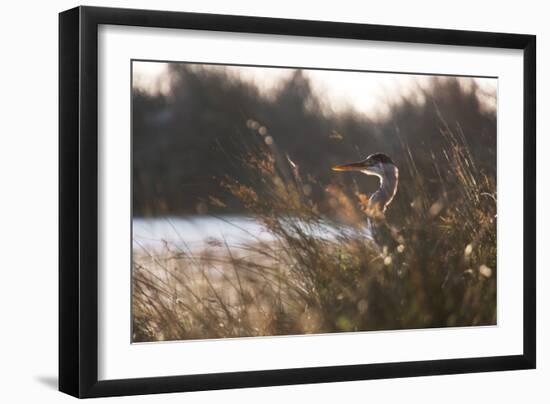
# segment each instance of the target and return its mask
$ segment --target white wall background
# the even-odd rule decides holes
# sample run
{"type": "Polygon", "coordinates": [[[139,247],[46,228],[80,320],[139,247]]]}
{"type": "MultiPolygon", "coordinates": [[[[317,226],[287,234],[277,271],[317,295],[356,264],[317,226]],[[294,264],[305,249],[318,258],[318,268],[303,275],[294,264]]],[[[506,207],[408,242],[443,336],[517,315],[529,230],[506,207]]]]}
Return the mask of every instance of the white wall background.
{"type": "MultiPolygon", "coordinates": [[[[0,400],[7,403],[29,402],[54,403],[70,402],[71,398],[56,391],[57,373],[57,85],[57,13],[79,3],[64,0],[54,3],[32,1],[3,3],[0,30],[0,185],[0,249],[2,253],[0,287],[0,400]]],[[[550,27],[545,2],[530,0],[506,3],[494,0],[485,2],[465,0],[451,2],[392,0],[369,2],[341,0],[323,3],[316,2],[239,0],[189,0],[185,2],[158,0],[154,2],[109,0],[91,1],[88,5],[143,8],[281,17],[443,28],[529,33],[538,35],[538,97],[538,247],[538,370],[327,384],[149,396],[109,399],[110,402],[145,403],[185,401],[191,403],[234,402],[246,403],[315,402],[326,403],[346,400],[378,402],[440,403],[489,402],[549,402],[550,360],[549,340],[550,276],[545,268],[550,261],[549,236],[543,229],[550,225],[549,214],[543,208],[550,205],[550,195],[544,178],[550,170],[550,160],[543,154],[549,147],[550,118],[546,112],[550,107],[550,56],[550,27]]]]}

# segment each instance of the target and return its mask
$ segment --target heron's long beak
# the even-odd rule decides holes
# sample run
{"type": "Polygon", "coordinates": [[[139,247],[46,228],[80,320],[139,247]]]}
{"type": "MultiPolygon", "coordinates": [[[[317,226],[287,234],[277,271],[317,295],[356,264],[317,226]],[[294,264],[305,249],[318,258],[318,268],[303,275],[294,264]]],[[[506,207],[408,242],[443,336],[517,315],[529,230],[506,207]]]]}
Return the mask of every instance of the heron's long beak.
{"type": "Polygon", "coordinates": [[[360,171],[366,168],[364,162],[355,162],[357,163],[352,163],[334,166],[332,169],[334,171],[360,171]]]}

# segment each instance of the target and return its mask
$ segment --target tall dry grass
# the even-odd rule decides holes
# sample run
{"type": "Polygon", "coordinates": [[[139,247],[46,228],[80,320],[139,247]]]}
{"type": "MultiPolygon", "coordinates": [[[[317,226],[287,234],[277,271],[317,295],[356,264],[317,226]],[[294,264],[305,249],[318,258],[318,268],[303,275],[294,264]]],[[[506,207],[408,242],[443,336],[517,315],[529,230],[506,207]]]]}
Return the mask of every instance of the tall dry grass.
{"type": "MultiPolygon", "coordinates": [[[[367,194],[356,185],[347,188],[336,179],[326,187],[300,170],[297,164],[278,151],[275,134],[261,133],[262,144],[249,147],[248,156],[240,162],[248,174],[246,181],[228,177],[218,180],[228,195],[238,198],[249,212],[269,230],[275,241],[266,243],[258,237],[254,243],[230,245],[223,240],[212,240],[208,247],[198,252],[184,246],[176,248],[167,244],[163,252],[137,248],[133,257],[133,340],[137,342],[149,341],[301,334],[496,324],[496,182],[477,169],[459,124],[451,128],[441,116],[441,149],[431,151],[434,164],[431,176],[417,170],[413,154],[405,141],[401,141],[400,178],[398,194],[402,194],[398,222],[378,217],[370,217],[364,208],[367,194]],[[326,206],[312,200],[311,192],[323,192],[326,206]],[[371,222],[372,238],[365,233],[366,222],[371,222]],[[444,155],[442,164],[436,153],[444,155]],[[327,216],[327,207],[335,214],[327,216]],[[439,191],[433,192],[434,183],[439,191]]],[[[224,200],[212,198],[207,202],[223,209],[224,200]]]]}

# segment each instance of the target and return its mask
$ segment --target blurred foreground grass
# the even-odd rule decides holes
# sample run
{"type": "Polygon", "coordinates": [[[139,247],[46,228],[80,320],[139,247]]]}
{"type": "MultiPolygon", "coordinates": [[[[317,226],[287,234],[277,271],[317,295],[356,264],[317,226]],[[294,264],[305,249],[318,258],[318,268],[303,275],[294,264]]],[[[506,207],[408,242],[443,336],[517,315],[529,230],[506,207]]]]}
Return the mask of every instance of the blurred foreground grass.
{"type": "MultiPolygon", "coordinates": [[[[398,194],[403,194],[398,223],[388,223],[385,218],[371,219],[377,228],[396,229],[376,233],[375,241],[365,236],[364,190],[336,182],[322,187],[316,179],[299,172],[298,166],[276,150],[276,136],[251,149],[242,164],[248,174],[245,182],[229,177],[220,179],[220,184],[231,197],[239,199],[248,212],[262,222],[274,237],[275,242],[257,242],[244,245],[228,245],[222,240],[212,240],[210,247],[199,252],[167,246],[162,252],[136,249],[133,256],[133,341],[138,342],[149,341],[322,333],[496,324],[496,181],[477,169],[459,125],[452,128],[441,118],[441,149],[430,151],[433,157],[432,178],[418,171],[407,143],[401,142],[400,178],[398,194]],[[322,209],[310,196],[313,187],[324,193],[341,226],[321,213],[322,209]],[[334,238],[319,237],[327,225],[335,229],[334,238]],[[433,184],[437,184],[439,192],[433,193],[433,184]]],[[[224,201],[212,197],[207,203],[223,208],[224,201]]]]}

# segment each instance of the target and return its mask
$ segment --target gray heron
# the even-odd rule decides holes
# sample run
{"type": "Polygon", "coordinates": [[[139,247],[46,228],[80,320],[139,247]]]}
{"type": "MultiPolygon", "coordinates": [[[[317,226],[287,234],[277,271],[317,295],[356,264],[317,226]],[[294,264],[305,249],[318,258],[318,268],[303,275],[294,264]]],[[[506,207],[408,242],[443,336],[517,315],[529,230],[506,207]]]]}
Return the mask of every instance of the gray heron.
{"type": "Polygon", "coordinates": [[[379,178],[379,187],[377,191],[373,193],[369,200],[368,213],[374,216],[383,215],[394,198],[397,191],[398,183],[399,171],[392,159],[385,154],[381,153],[375,153],[370,155],[365,159],[357,162],[339,165],[332,168],[335,171],[357,171],[370,176],[375,176],[379,178]]]}

